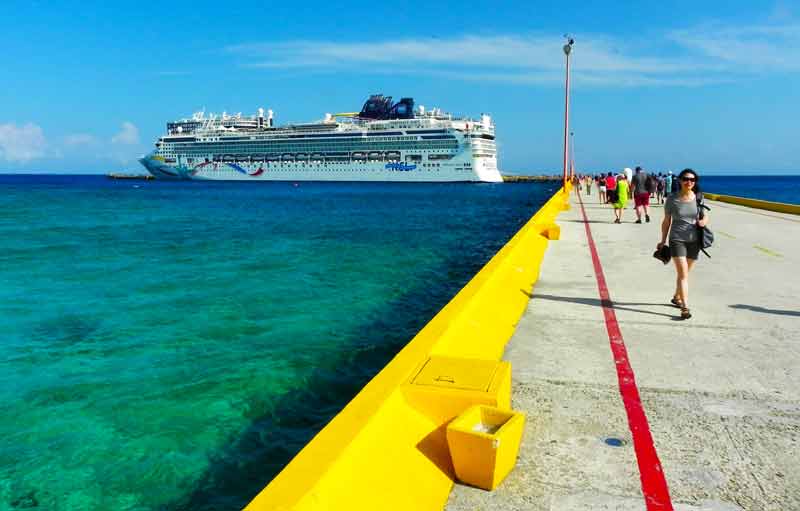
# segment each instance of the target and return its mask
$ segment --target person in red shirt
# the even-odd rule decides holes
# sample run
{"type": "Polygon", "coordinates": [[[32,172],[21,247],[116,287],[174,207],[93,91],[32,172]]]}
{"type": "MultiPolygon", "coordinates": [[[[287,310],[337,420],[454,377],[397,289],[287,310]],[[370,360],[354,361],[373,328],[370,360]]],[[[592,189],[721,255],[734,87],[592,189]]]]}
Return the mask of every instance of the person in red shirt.
{"type": "Polygon", "coordinates": [[[616,190],[617,184],[615,178],[610,171],[605,178],[605,182],[607,190],[607,202],[611,203],[616,201],[616,190]]]}

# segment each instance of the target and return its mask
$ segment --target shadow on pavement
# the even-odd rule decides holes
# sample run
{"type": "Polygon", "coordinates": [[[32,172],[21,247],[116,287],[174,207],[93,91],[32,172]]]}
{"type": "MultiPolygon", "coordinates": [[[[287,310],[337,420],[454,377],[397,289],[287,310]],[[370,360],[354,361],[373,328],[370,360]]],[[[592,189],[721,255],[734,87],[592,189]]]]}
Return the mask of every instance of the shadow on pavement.
{"type": "Polygon", "coordinates": [[[800,311],[773,309],[757,306],[742,304],[736,304],[728,306],[731,308],[738,309],[749,310],[755,312],[788,316],[793,316],[800,317],[800,311]]]}
{"type": "Polygon", "coordinates": [[[531,298],[541,299],[597,306],[607,306],[616,310],[622,310],[644,314],[655,315],[673,319],[674,315],[650,311],[628,307],[629,306],[665,306],[672,307],[671,305],[662,303],[632,303],[607,301],[596,298],[567,297],[543,294],[532,294],[522,290],[521,291],[531,298]]]}

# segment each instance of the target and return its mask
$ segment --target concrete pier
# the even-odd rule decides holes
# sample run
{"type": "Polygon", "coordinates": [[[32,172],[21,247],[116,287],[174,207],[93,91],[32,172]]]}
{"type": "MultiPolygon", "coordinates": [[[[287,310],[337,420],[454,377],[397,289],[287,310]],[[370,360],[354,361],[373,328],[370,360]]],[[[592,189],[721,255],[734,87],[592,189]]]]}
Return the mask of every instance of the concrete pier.
{"type": "Polygon", "coordinates": [[[653,258],[663,214],[661,206],[652,207],[650,223],[636,225],[633,209],[626,210],[623,225],[614,225],[611,208],[597,203],[597,195],[582,196],[586,218],[573,192],[570,210],[560,215],[561,239],[549,245],[531,299],[504,354],[513,367],[512,406],[529,416],[517,467],[495,492],[489,492],[457,484],[451,493],[446,510],[614,510],[677,509],[685,511],[785,510],[800,509],[800,238],[800,217],[709,201],[711,225],[717,237],[709,259],[702,255],[690,278],[689,305],[695,317],[680,322],[679,310],[668,304],[675,287],[675,270],[653,258]],[[597,272],[603,273],[610,301],[602,301],[597,272]],[[586,225],[594,241],[599,267],[593,261],[586,225]],[[645,417],[644,425],[636,418],[638,402],[645,417]],[[659,495],[659,477],[665,485],[659,495]],[[620,336],[613,331],[615,318],[620,336]]]}

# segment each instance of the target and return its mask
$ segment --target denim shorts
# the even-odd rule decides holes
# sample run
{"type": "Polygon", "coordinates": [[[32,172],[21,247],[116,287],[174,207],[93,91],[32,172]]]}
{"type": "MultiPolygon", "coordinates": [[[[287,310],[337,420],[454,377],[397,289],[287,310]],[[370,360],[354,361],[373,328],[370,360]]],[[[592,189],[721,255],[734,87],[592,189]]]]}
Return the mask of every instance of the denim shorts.
{"type": "Polygon", "coordinates": [[[700,246],[699,242],[687,242],[675,240],[670,240],[669,243],[671,257],[685,257],[689,259],[697,260],[700,252],[700,246]]]}

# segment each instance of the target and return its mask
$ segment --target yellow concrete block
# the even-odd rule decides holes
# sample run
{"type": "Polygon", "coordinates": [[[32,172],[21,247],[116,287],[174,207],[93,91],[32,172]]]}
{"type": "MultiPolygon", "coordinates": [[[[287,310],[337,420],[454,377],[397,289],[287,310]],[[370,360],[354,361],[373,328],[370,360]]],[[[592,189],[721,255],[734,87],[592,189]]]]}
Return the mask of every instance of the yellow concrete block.
{"type": "Polygon", "coordinates": [[[554,223],[549,223],[547,224],[542,224],[540,228],[541,234],[549,240],[560,240],[560,226],[554,223]]]}
{"type": "Polygon", "coordinates": [[[510,410],[511,382],[511,363],[502,361],[436,356],[432,356],[422,364],[403,388],[403,392],[409,404],[438,423],[447,422],[475,404],[482,404],[510,410]]]}
{"type": "Polygon", "coordinates": [[[524,429],[525,415],[520,412],[481,405],[474,405],[447,425],[446,436],[455,473],[458,479],[467,484],[488,490],[494,490],[511,471],[515,465],[524,429]]]}

